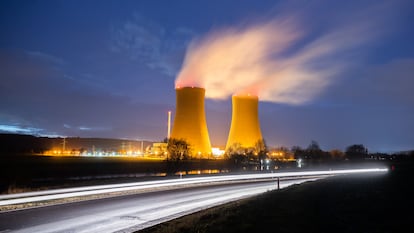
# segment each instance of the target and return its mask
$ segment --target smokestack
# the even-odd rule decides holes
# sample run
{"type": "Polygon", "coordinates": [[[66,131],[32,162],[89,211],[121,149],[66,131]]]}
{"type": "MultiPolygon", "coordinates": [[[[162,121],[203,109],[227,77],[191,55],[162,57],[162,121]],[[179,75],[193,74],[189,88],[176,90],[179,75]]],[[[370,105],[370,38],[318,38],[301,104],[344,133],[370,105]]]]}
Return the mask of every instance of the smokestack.
{"type": "Polygon", "coordinates": [[[206,121],[204,105],[205,89],[196,87],[184,87],[180,88],[176,88],[176,108],[173,127],[171,133],[171,137],[177,139],[184,139],[190,144],[193,155],[196,155],[206,157],[211,153],[211,146],[206,121]]]}
{"type": "Polygon", "coordinates": [[[167,125],[168,129],[167,130],[167,139],[171,138],[170,137],[171,127],[171,111],[168,111],[168,118],[167,125]]]}
{"type": "Polygon", "coordinates": [[[231,125],[227,142],[226,146],[226,150],[233,146],[237,144],[243,148],[254,147],[257,142],[263,140],[260,128],[259,120],[258,115],[258,97],[250,95],[232,95],[232,118],[231,125]]]}

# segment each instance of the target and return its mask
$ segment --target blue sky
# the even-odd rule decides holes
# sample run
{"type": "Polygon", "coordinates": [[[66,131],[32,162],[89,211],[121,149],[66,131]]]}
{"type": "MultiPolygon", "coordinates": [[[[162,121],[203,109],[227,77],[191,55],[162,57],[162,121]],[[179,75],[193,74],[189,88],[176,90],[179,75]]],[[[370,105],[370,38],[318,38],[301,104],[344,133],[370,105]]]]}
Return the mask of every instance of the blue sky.
{"type": "Polygon", "coordinates": [[[179,76],[196,70],[196,82],[207,87],[206,114],[212,146],[225,146],[231,118],[231,94],[254,85],[259,86],[259,115],[263,136],[269,146],[296,146],[307,147],[313,139],[325,150],[338,149],[343,150],[351,144],[363,144],[371,151],[393,151],[414,149],[414,76],[414,27],[414,2],[407,0],[385,1],[165,1],[87,0],[83,1],[8,1],[0,1],[0,130],[4,132],[17,132],[41,135],[126,138],[143,140],[162,140],[167,135],[167,112],[175,108],[175,84],[179,76]],[[215,98],[214,89],[229,90],[220,94],[221,98],[215,98]],[[251,43],[250,37],[258,35],[259,40],[267,43],[251,43]],[[232,89],[223,88],[233,82],[232,89]]]}

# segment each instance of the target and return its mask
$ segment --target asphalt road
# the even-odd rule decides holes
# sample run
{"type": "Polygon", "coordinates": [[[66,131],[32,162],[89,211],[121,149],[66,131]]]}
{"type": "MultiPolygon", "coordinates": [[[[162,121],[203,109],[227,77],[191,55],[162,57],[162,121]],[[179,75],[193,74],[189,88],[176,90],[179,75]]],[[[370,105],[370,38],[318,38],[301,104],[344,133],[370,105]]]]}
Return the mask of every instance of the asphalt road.
{"type": "MultiPolygon", "coordinates": [[[[254,195],[278,188],[276,180],[267,181],[225,184],[208,186],[188,187],[179,189],[151,192],[100,199],[32,208],[0,213],[0,232],[45,232],[86,232],[90,233],[97,232],[101,233],[108,232],[133,232],[142,229],[185,215],[207,208],[254,195]]],[[[280,180],[280,189],[290,185],[316,179],[316,177],[310,178],[300,178],[293,180],[280,180]]]]}

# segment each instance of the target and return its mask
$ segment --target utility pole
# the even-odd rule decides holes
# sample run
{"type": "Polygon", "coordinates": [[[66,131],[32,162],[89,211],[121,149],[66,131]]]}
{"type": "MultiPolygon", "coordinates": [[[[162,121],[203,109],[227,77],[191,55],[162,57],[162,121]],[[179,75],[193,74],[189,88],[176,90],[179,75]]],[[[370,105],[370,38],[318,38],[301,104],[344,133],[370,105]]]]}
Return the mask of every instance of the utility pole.
{"type": "Polygon", "coordinates": [[[280,188],[280,177],[277,177],[277,190],[281,189],[280,188]]]}
{"type": "Polygon", "coordinates": [[[121,154],[123,155],[127,154],[125,152],[125,142],[122,142],[121,145],[121,154]]]}
{"type": "Polygon", "coordinates": [[[66,138],[63,138],[62,147],[62,153],[64,153],[66,149],[66,138]]]}

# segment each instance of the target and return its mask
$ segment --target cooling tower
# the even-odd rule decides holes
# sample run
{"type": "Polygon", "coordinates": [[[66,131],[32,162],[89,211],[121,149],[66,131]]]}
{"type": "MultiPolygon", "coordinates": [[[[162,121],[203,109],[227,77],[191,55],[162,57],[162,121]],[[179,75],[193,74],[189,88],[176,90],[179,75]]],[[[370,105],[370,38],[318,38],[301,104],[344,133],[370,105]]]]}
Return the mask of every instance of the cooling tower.
{"type": "Polygon", "coordinates": [[[259,120],[258,115],[258,97],[250,95],[232,95],[232,117],[230,129],[228,138],[226,146],[226,151],[232,146],[237,144],[243,148],[255,147],[255,144],[259,141],[263,140],[260,128],[259,120]]]}
{"type": "Polygon", "coordinates": [[[190,144],[193,156],[209,157],[208,156],[211,152],[211,147],[206,120],[204,106],[205,89],[196,87],[184,87],[180,88],[176,88],[176,109],[173,127],[171,134],[171,138],[180,139],[185,139],[190,144]]]}

